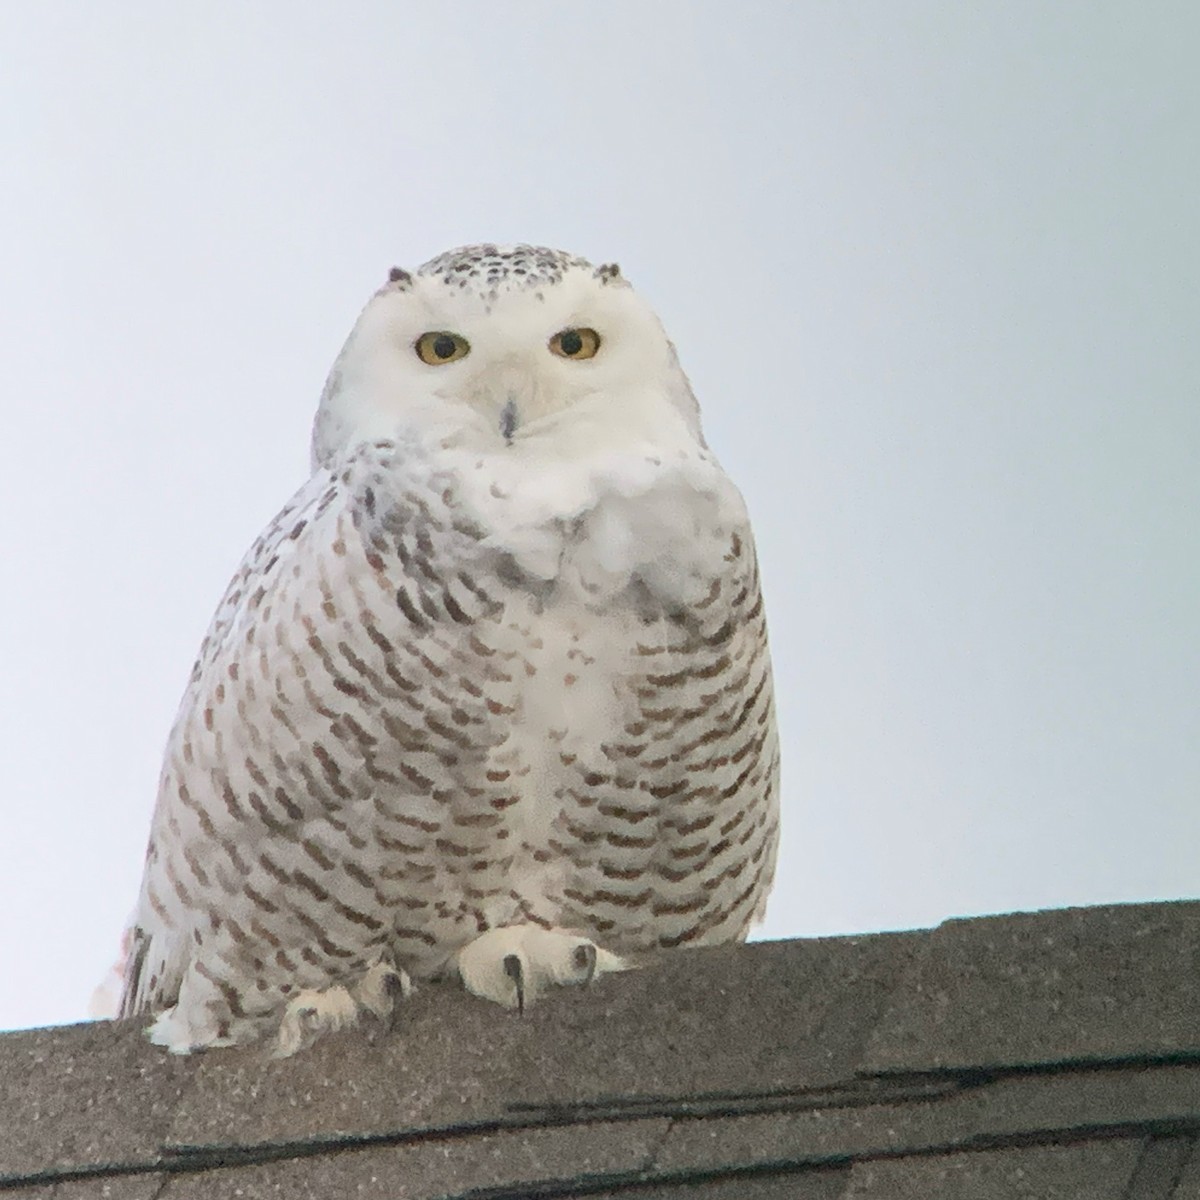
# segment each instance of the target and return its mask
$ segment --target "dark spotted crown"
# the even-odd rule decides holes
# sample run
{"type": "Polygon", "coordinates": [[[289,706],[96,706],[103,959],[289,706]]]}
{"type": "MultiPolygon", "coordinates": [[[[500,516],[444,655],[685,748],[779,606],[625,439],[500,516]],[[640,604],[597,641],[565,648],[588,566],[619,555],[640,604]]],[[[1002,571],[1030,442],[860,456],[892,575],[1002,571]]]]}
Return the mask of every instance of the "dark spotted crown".
{"type": "MultiPolygon", "coordinates": [[[[571,270],[588,270],[604,284],[620,280],[620,268],[614,263],[594,267],[587,259],[553,249],[529,245],[500,246],[493,244],[480,244],[448,251],[426,262],[416,271],[418,276],[439,278],[448,286],[473,290],[488,298],[495,298],[500,292],[550,286],[560,283],[565,273],[571,270]]],[[[404,291],[413,284],[413,274],[394,266],[389,273],[389,285],[404,291]]]]}

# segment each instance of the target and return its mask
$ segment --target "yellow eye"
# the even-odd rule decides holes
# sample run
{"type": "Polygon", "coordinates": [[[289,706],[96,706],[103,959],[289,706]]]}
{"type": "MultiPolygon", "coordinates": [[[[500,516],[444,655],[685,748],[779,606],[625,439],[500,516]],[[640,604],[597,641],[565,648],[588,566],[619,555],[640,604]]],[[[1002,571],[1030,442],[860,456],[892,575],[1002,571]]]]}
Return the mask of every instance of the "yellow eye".
{"type": "Polygon", "coordinates": [[[561,331],[549,340],[549,349],[557,356],[574,360],[581,360],[593,358],[600,348],[601,340],[597,332],[589,328],[572,328],[561,331]]]}
{"type": "Polygon", "coordinates": [[[421,335],[413,347],[421,360],[428,365],[442,365],[463,358],[469,353],[470,347],[467,341],[459,335],[442,331],[431,331],[421,335]]]}

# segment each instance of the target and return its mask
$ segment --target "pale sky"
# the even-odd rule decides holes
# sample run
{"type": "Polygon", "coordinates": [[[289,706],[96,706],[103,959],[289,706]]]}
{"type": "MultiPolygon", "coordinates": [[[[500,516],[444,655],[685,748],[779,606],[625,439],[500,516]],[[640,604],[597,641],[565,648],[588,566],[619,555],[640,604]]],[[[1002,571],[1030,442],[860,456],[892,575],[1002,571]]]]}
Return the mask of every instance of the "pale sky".
{"type": "Polygon", "coordinates": [[[0,10],[0,132],[6,467],[0,487],[0,748],[0,1029],[81,1020],[135,898],[162,746],[207,620],[244,548],[306,475],[309,424],[326,372],[361,305],[388,272],[467,241],[535,241],[619,264],[663,316],[703,406],[708,439],[748,498],[764,573],[783,736],[785,837],[765,937],[924,927],[953,915],[1197,895],[1200,870],[1200,5],[1179,1],[639,3],[92,4],[81,0],[0,10]]]}

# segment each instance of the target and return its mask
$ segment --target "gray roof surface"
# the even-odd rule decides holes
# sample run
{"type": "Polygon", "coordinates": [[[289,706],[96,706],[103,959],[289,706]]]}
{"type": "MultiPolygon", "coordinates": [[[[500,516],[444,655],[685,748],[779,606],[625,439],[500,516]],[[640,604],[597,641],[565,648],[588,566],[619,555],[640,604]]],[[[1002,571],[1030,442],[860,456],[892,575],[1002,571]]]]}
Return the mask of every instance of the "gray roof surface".
{"type": "Polygon", "coordinates": [[[932,1196],[978,1200],[1200,1200],[1200,902],[1173,902],[950,921],[934,931],[772,943],[675,953],[660,964],[552,995],[520,1017],[445,985],[425,986],[406,1004],[393,1032],[374,1026],[327,1037],[291,1060],[274,1061],[257,1049],[174,1058],[144,1041],[138,1021],[17,1032],[0,1037],[0,1196],[62,1200],[214,1200],[227,1197],[499,1198],[573,1196],[659,1200],[892,1200],[932,1196]]]}

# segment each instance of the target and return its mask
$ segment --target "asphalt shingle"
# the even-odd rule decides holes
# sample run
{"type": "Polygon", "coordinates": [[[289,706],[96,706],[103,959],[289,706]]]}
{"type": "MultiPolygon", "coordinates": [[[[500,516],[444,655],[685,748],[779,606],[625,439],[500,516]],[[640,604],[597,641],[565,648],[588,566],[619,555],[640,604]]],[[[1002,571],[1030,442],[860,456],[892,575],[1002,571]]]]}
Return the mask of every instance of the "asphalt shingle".
{"type": "Polygon", "coordinates": [[[1193,1139],[1191,1143],[1190,1152],[1183,1165],[1181,1174],[1174,1192],[1171,1196],[1171,1200],[1200,1200],[1200,1139],[1193,1139]]]}
{"type": "MultiPolygon", "coordinates": [[[[116,1176],[109,1178],[87,1178],[60,1182],[47,1188],[37,1196],[37,1200],[158,1200],[165,1179],[157,1173],[116,1176]]],[[[27,1200],[23,1191],[15,1195],[27,1200]]]]}
{"type": "Polygon", "coordinates": [[[940,1096],[905,1097],[899,1090],[890,1103],[826,1105],[732,1117],[676,1120],[656,1160],[662,1170],[697,1168],[721,1170],[770,1165],[834,1164],[858,1159],[941,1154],[993,1146],[1077,1141],[1085,1138],[1122,1132],[1133,1137],[1139,1129],[1174,1129],[1194,1119],[1200,1104],[1200,1067],[1196,1066],[1070,1071],[1047,1078],[1040,1075],[1017,1076],[980,1084],[966,1082],[948,1086],[940,1096]]]}
{"type": "Polygon", "coordinates": [[[16,1032],[0,1038],[0,1183],[74,1167],[93,1167],[144,1162],[157,1156],[176,1103],[199,1065],[196,1061],[169,1056],[147,1042],[141,1033],[144,1022],[104,1023],[16,1032]]]}
{"type": "Polygon", "coordinates": [[[844,1200],[1008,1200],[1123,1200],[1141,1148],[1135,1140],[1084,1143],[1077,1145],[959,1153],[939,1156],[890,1160],[855,1165],[844,1200]]]}
{"type": "Polygon", "coordinates": [[[947,922],[929,935],[921,954],[874,1033],[861,1069],[865,1071],[924,1071],[1078,1061],[1104,1061],[1200,1053],[1200,901],[1063,910],[947,922]]]}
{"type": "Polygon", "coordinates": [[[258,1051],[206,1055],[169,1128],[168,1142],[184,1145],[241,1145],[353,1134],[381,1134],[502,1121],[540,1122],[599,1109],[626,1115],[649,1110],[663,1097],[763,1093],[829,1085],[848,1077],[883,1006],[924,935],[887,935],[874,938],[772,943],[678,954],[660,965],[601,980],[590,988],[559,992],[519,1018],[446,986],[426,986],[404,1007],[394,1034],[369,1040],[359,1031],[326,1039],[292,1059],[276,1063],[258,1051]]]}
{"type": "Polygon", "coordinates": [[[827,1170],[730,1176],[712,1179],[691,1178],[637,1188],[589,1194],[592,1200],[842,1200],[850,1177],[849,1167],[827,1170]]]}
{"type": "Polygon", "coordinates": [[[538,1181],[595,1176],[635,1177],[651,1158],[668,1125],[665,1120],[626,1123],[614,1122],[595,1127],[567,1127],[509,1131],[367,1149],[345,1149],[340,1152],[177,1175],[169,1179],[161,1200],[226,1200],[235,1194],[241,1200],[329,1200],[333,1197],[354,1197],[358,1200],[432,1200],[480,1189],[508,1188],[527,1195],[538,1181]]]}
{"type": "Polygon", "coordinates": [[[371,1025],[325,1039],[290,1060],[276,1061],[262,1047],[176,1059],[145,1042],[140,1021],[23,1032],[0,1037],[0,1189],[17,1200],[207,1200],[231,1196],[499,1200],[587,1194],[609,1200],[905,1200],[917,1196],[969,1200],[1200,1200],[1200,1007],[1200,902],[1077,910],[952,922],[933,932],[762,944],[674,954],[658,965],[552,995],[522,1017],[498,1010],[448,985],[426,985],[404,1007],[393,1030],[371,1025]]]}

